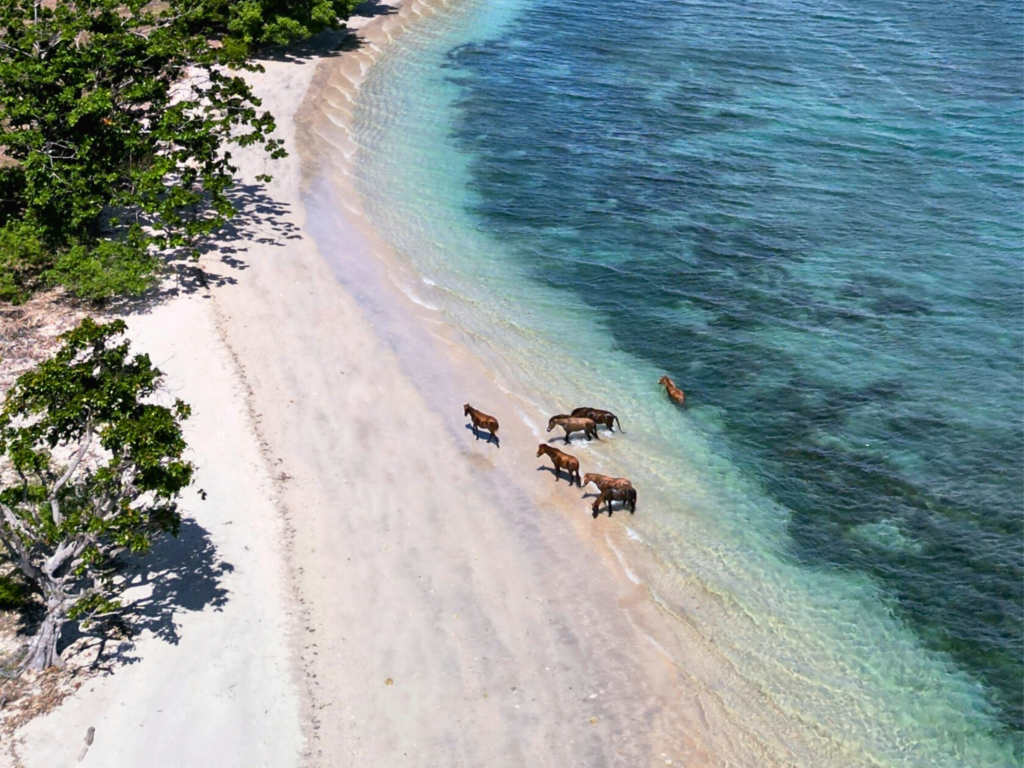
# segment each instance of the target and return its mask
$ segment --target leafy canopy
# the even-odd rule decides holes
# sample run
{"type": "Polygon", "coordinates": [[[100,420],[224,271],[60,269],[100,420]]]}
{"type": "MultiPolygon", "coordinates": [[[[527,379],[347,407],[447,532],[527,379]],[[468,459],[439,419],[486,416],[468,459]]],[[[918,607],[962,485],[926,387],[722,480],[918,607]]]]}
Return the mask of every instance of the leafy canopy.
{"type": "Polygon", "coordinates": [[[74,1],[6,0],[0,4],[0,148],[7,160],[0,159],[0,300],[19,301],[37,287],[60,284],[81,296],[93,299],[142,291],[153,283],[160,266],[155,250],[193,247],[235,213],[229,194],[235,170],[229,146],[263,144],[272,158],[285,155],[280,142],[269,137],[276,125],[241,77],[223,65],[256,69],[247,59],[258,46],[300,39],[333,24],[352,7],[350,0],[307,0],[300,2],[205,0],[78,0],[74,1]]]}
{"type": "Polygon", "coordinates": [[[189,416],[190,408],[178,399],[169,408],[152,402],[163,378],[146,355],[130,356],[122,321],[102,325],[86,318],[79,327],[63,336],[64,345],[55,357],[20,377],[8,394],[0,418],[0,541],[8,557],[46,598],[48,617],[59,624],[66,618],[109,607],[116,591],[112,578],[119,552],[146,552],[157,532],[177,533],[181,519],[174,499],[192,481],[193,465],[181,457],[186,447],[180,423],[189,416]]]}
{"type": "Polygon", "coordinates": [[[265,45],[283,45],[307,38],[347,18],[360,0],[249,0],[208,0],[203,5],[202,16],[209,29],[222,41],[227,56],[236,61],[246,58],[265,45]]]}

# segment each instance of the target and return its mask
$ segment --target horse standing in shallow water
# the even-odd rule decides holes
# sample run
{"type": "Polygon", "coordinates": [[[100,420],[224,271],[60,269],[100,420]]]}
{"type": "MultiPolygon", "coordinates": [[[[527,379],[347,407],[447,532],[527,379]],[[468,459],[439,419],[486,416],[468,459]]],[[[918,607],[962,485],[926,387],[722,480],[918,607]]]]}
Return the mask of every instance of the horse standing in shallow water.
{"type": "Polygon", "coordinates": [[[631,513],[635,513],[637,494],[630,480],[623,478],[617,478],[594,473],[586,473],[583,479],[583,488],[593,482],[597,487],[600,493],[592,506],[593,518],[597,517],[602,503],[607,501],[609,517],[612,513],[611,500],[623,501],[625,506],[631,508],[631,513]]]}
{"type": "Polygon", "coordinates": [[[582,431],[589,441],[591,437],[599,439],[595,422],[592,419],[580,417],[574,417],[564,414],[560,414],[550,418],[548,423],[547,432],[551,432],[556,426],[561,426],[565,431],[565,444],[570,442],[569,437],[571,433],[582,431]]]}
{"type": "Polygon", "coordinates": [[[563,469],[567,472],[570,486],[575,481],[578,486],[582,487],[579,471],[579,463],[578,459],[554,447],[544,444],[539,444],[537,452],[537,457],[547,454],[551,459],[554,466],[554,472],[557,483],[560,478],[560,471],[563,469]]]}
{"type": "Polygon", "coordinates": [[[664,386],[669,397],[678,405],[685,406],[685,393],[675,385],[675,384],[667,375],[663,375],[658,383],[664,386]]]}
{"type": "Polygon", "coordinates": [[[609,430],[614,432],[613,423],[618,425],[620,433],[623,430],[616,415],[609,411],[588,407],[582,407],[572,410],[571,417],[584,417],[592,420],[597,424],[605,425],[609,430]]]}
{"type": "Polygon", "coordinates": [[[609,517],[612,515],[612,500],[623,501],[623,508],[630,508],[631,514],[635,514],[637,495],[636,491],[631,485],[628,487],[614,486],[610,486],[602,490],[600,494],[592,506],[592,516],[595,518],[599,515],[601,503],[607,501],[607,506],[609,517]]]}
{"type": "Polygon", "coordinates": [[[592,483],[596,485],[600,493],[610,487],[629,488],[633,487],[631,481],[625,478],[619,478],[593,473],[586,473],[583,478],[583,488],[592,483]]]}
{"type": "Polygon", "coordinates": [[[497,419],[474,408],[468,403],[464,405],[464,415],[469,416],[472,422],[474,434],[477,440],[481,439],[478,431],[482,428],[487,430],[490,434],[487,441],[489,443],[492,437],[497,445],[500,449],[500,444],[497,434],[499,426],[497,419]]]}

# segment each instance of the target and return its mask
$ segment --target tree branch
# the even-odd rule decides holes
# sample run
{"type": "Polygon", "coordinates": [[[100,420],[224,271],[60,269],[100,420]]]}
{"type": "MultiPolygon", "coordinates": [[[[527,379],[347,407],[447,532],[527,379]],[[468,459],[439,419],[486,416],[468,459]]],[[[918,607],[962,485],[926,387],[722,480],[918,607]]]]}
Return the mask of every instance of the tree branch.
{"type": "Polygon", "coordinates": [[[10,507],[0,502],[0,508],[7,523],[13,534],[18,537],[18,541],[24,548],[23,537],[31,540],[31,533],[27,529],[24,524],[10,507]]]}
{"type": "Polygon", "coordinates": [[[61,567],[65,561],[74,556],[75,544],[66,540],[61,542],[57,549],[51,557],[47,559],[41,570],[49,577],[53,580],[55,571],[61,567]]]}
{"type": "Polygon", "coordinates": [[[85,438],[78,451],[73,461],[64,474],[55,484],[49,494],[49,498],[54,524],[59,528],[63,522],[58,496],[59,491],[69,480],[81,464],[91,442],[92,434],[91,419],[87,417],[86,421],[85,438]]]}
{"type": "Polygon", "coordinates": [[[12,557],[18,561],[18,565],[25,574],[37,582],[44,574],[31,562],[30,554],[21,536],[30,537],[19,519],[12,509],[5,504],[0,503],[0,508],[7,523],[6,529],[0,526],[0,539],[12,557]]]}

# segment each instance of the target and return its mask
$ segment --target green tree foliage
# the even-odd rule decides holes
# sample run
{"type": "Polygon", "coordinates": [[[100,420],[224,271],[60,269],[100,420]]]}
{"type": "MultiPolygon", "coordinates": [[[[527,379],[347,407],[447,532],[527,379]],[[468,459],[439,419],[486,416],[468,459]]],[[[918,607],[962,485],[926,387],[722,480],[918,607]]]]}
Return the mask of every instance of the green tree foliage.
{"type": "Polygon", "coordinates": [[[292,3],[263,0],[172,0],[158,3],[147,0],[1,0],[0,5],[0,148],[9,161],[0,166],[0,299],[19,300],[39,286],[61,284],[80,296],[95,299],[143,290],[153,282],[159,270],[158,249],[193,247],[235,212],[228,195],[235,171],[228,146],[264,144],[273,158],[285,154],[279,142],[268,137],[275,123],[242,79],[223,65],[257,68],[246,60],[256,46],[301,39],[333,23],[352,6],[350,0],[308,0],[292,3]]]}
{"type": "Polygon", "coordinates": [[[27,607],[27,603],[26,588],[17,574],[0,574],[0,611],[15,610],[20,610],[27,607]]]}
{"type": "Polygon", "coordinates": [[[146,355],[130,356],[122,321],[101,325],[87,319],[63,337],[63,345],[55,357],[20,377],[7,395],[0,417],[0,542],[7,556],[42,595],[47,613],[25,659],[24,668],[41,669],[61,662],[56,648],[64,621],[116,607],[118,553],[145,553],[158,533],[177,534],[181,520],[175,500],[192,479],[193,465],[181,457],[186,447],[180,424],[191,411],[178,399],[169,408],[152,402],[163,378],[146,355]]]}
{"type": "Polygon", "coordinates": [[[227,56],[234,61],[245,59],[260,47],[268,45],[283,45],[307,38],[327,28],[333,27],[349,16],[360,0],[299,0],[292,2],[285,0],[206,0],[203,11],[204,22],[223,44],[227,56]]]}

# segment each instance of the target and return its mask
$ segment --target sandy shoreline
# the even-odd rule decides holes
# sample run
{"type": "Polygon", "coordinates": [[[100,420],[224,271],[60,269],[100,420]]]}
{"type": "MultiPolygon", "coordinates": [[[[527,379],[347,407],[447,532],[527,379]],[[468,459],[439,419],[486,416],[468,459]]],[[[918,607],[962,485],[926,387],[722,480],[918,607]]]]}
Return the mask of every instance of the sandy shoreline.
{"type": "MultiPolygon", "coordinates": [[[[253,86],[275,116],[291,156],[272,165],[256,152],[237,152],[245,181],[269,169],[275,181],[246,199],[248,223],[202,261],[212,285],[167,301],[129,320],[137,350],[148,351],[167,373],[172,390],[197,408],[188,433],[208,501],[191,496],[185,506],[215,549],[208,589],[174,612],[177,645],[145,632],[136,645],[137,664],[123,665],[20,733],[19,754],[27,766],[65,765],[77,758],[88,726],[98,734],[82,765],[450,766],[703,765],[745,752],[721,734],[723,708],[701,693],[655,637],[663,623],[646,590],[629,579],[600,524],[594,525],[576,491],[554,483],[532,455],[537,436],[520,415],[527,406],[495,381],[446,329],[426,325],[388,278],[388,269],[351,189],[341,182],[332,199],[350,218],[338,216],[331,257],[317,249],[306,227],[308,216],[302,195],[319,164],[311,99],[340,77],[352,90],[333,88],[331,98],[351,99],[374,58],[416,17],[433,13],[428,5],[412,1],[393,14],[383,5],[355,23],[364,46],[341,55],[269,61],[253,86]],[[460,411],[466,399],[502,417],[502,448],[471,440],[460,411]]],[[[350,157],[355,147],[335,146],[330,150],[350,157]]]]}
{"type": "MultiPolygon", "coordinates": [[[[804,631],[799,621],[833,598],[827,590],[733,590],[737,572],[755,582],[767,572],[691,525],[675,540],[650,535],[663,510],[687,521],[691,486],[664,481],[673,473],[689,483],[684,461],[656,466],[658,454],[650,400],[622,410],[630,435],[572,448],[589,468],[630,474],[642,492],[638,515],[592,518],[580,491],[555,481],[534,450],[556,399],[537,394],[554,367],[523,365],[539,374],[519,377],[494,340],[416,301],[432,294],[399,251],[421,254],[422,237],[392,247],[372,226],[358,184],[357,96],[375,64],[391,52],[378,74],[396,71],[416,44],[393,45],[425,18],[447,23],[477,0],[387,0],[367,4],[349,26],[359,34],[331,33],[265,62],[265,73],[248,75],[291,155],[274,163],[257,149],[236,150],[242,216],[201,261],[204,278],[192,275],[149,306],[126,317],[136,352],[147,352],[167,375],[168,390],[194,406],[185,431],[199,475],[182,504],[187,518],[181,539],[160,544],[151,562],[160,585],[138,588],[143,629],[133,641],[107,647],[108,666],[53,712],[20,729],[15,745],[0,745],[0,765],[49,766],[572,766],[874,766],[914,759],[918,734],[945,744],[963,736],[942,728],[882,731],[892,722],[861,705],[874,700],[909,720],[929,693],[902,680],[888,688],[835,638],[894,637],[885,614],[875,625],[828,620],[835,633],[804,631]],[[473,440],[461,410],[467,401],[501,418],[501,448],[473,440]],[[776,610],[779,594],[804,612],[776,610]],[[254,180],[264,172],[275,176],[265,187],[254,180]],[[80,759],[89,728],[96,738],[80,759]],[[673,547],[680,540],[708,552],[673,547]]],[[[386,98],[383,110],[358,113],[372,131],[393,105],[386,98]]],[[[359,108],[375,102],[369,85],[359,108]]]]}

